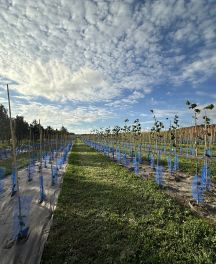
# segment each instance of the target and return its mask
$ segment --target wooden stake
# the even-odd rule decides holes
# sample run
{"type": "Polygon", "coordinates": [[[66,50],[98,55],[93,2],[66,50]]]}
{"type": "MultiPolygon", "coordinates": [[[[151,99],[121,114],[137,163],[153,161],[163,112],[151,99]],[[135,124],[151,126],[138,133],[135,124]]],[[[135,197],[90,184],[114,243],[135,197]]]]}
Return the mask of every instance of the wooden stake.
{"type": "Polygon", "coordinates": [[[40,173],[42,176],[42,128],[40,124],[40,120],[39,119],[39,123],[40,135],[40,173]]]}
{"type": "Polygon", "coordinates": [[[20,197],[19,182],[17,166],[16,151],[16,140],[14,131],[12,123],[11,111],[10,96],[9,87],[7,83],[7,90],[8,100],[9,110],[10,124],[11,136],[12,140],[13,156],[13,166],[15,170],[16,176],[16,186],[18,202],[18,208],[19,220],[20,232],[22,232],[22,218],[21,201],[20,197]]]}

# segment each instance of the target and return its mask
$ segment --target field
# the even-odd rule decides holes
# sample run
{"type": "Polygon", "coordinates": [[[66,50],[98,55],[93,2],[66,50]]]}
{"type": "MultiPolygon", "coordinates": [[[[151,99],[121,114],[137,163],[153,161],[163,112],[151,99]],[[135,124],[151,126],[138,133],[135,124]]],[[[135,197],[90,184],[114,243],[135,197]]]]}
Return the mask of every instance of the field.
{"type": "Polygon", "coordinates": [[[216,264],[216,42],[216,0],[57,0],[53,1],[47,0],[0,0],[0,221],[0,264],[158,264],[216,264]]]}
{"type": "Polygon", "coordinates": [[[168,195],[151,180],[143,180],[122,166],[117,164],[106,157],[81,143],[76,143],[69,157],[69,162],[62,186],[50,233],[42,259],[42,263],[156,263],[215,263],[216,257],[216,230],[214,225],[192,213],[189,208],[184,207],[168,195]]]}

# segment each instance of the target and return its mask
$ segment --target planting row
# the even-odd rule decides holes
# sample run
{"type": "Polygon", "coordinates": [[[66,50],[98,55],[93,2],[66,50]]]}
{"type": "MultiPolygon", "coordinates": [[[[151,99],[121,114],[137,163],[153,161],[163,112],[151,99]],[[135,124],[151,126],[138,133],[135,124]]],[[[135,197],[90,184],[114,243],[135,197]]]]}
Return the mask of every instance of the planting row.
{"type": "MultiPolygon", "coordinates": [[[[183,154],[182,152],[178,153],[175,148],[171,151],[166,151],[166,147],[159,148],[158,146],[146,145],[134,145],[129,143],[125,143],[121,145],[117,145],[98,142],[86,139],[85,143],[90,146],[106,155],[115,159],[120,163],[129,168],[132,168],[137,175],[142,175],[142,168],[143,164],[149,166],[152,171],[149,171],[149,174],[154,174],[155,181],[158,185],[163,186],[165,185],[165,176],[168,175],[171,179],[176,180],[179,172],[180,172],[181,161],[183,154]]],[[[204,202],[204,196],[206,191],[211,191],[213,183],[212,182],[212,172],[210,156],[205,155],[203,159],[196,159],[192,160],[196,173],[190,176],[182,175],[190,179],[190,182],[187,182],[187,186],[189,184],[191,185],[186,187],[190,189],[191,196],[198,204],[204,202]]],[[[186,152],[183,159],[190,158],[186,152]]]]}

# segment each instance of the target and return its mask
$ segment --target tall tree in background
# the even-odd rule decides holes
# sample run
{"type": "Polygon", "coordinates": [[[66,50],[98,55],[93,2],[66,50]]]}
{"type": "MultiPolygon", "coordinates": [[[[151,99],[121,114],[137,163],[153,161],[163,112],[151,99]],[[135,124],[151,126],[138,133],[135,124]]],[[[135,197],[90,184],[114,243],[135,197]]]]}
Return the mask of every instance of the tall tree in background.
{"type": "Polygon", "coordinates": [[[16,138],[18,142],[18,144],[20,144],[22,140],[27,139],[29,136],[29,124],[25,121],[23,116],[16,116],[15,123],[15,128],[16,138]]]}
{"type": "Polygon", "coordinates": [[[7,112],[7,111],[3,105],[1,103],[0,105],[0,141],[1,139],[4,143],[5,140],[9,140],[10,138],[10,132],[9,134],[10,129],[9,122],[9,118],[7,112]]]}

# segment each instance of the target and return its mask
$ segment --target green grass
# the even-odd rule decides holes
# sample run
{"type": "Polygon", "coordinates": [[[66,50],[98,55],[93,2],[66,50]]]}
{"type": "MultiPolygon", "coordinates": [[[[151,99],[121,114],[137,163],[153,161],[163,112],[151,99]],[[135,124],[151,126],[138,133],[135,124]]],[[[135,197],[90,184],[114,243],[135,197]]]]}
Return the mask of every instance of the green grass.
{"type": "Polygon", "coordinates": [[[79,263],[87,264],[94,263],[102,264],[117,263],[216,263],[216,231],[215,226],[192,214],[189,209],[184,208],[168,196],[151,181],[143,181],[126,169],[82,144],[76,144],[69,158],[69,165],[66,172],[54,217],[53,224],[45,248],[42,259],[42,263],[62,264],[79,263]]]}
{"type": "MultiPolygon", "coordinates": [[[[29,153],[27,152],[23,153],[21,153],[17,155],[17,168],[20,169],[26,167],[29,163],[29,153]]],[[[5,174],[6,176],[12,173],[13,156],[12,158],[12,156],[8,158],[3,160],[0,160],[0,167],[4,167],[5,169],[5,174]]],[[[32,151],[30,157],[35,156],[36,159],[39,159],[39,152],[41,152],[37,149],[32,151]]],[[[49,148],[48,148],[44,150],[49,150],[49,148]]]]}
{"type": "MultiPolygon", "coordinates": [[[[19,169],[24,167],[28,165],[29,161],[29,154],[27,153],[22,153],[17,156],[17,164],[18,164],[17,168],[19,169]]],[[[11,157],[9,158],[8,158],[4,160],[0,160],[0,167],[4,167],[5,169],[5,174],[8,175],[12,173],[12,157],[11,157]]]]}

